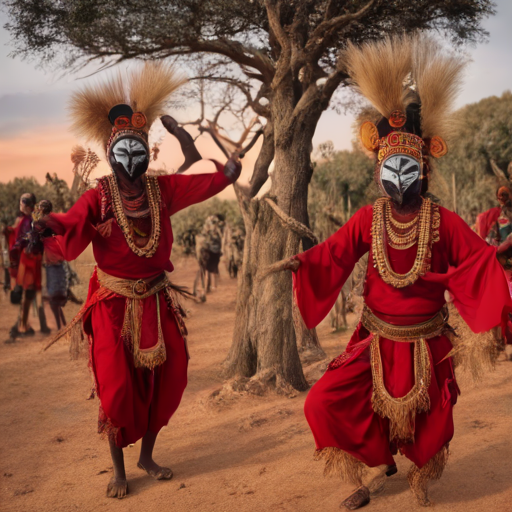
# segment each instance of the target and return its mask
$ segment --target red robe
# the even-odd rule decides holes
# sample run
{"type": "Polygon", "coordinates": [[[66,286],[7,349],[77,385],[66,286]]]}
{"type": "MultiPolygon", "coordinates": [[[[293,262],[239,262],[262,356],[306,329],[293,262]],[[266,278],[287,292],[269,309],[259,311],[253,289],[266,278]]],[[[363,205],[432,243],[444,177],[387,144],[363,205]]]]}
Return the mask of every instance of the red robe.
{"type": "MultiPolygon", "coordinates": [[[[136,442],[149,430],[156,433],[166,425],[178,406],[187,383],[187,351],[174,314],[167,306],[162,292],[144,299],[140,349],[151,348],[157,342],[156,300],[160,300],[160,315],[167,356],[165,362],[154,369],[135,368],[132,354],[126,347],[121,335],[126,299],[118,294],[95,303],[94,292],[100,287],[95,272],[90,281],[87,305],[91,306],[84,318],[84,329],[90,340],[90,361],[100,402],[99,431],[114,432],[118,446],[123,447],[136,442]]],[[[161,236],[157,251],[152,258],[138,257],[129,247],[117,223],[113,221],[110,236],[104,238],[95,228],[101,223],[100,195],[96,189],[87,191],[66,214],[52,214],[49,226],[62,236],[55,237],[66,260],[72,260],[79,256],[92,241],[96,265],[109,275],[132,280],[154,278],[164,271],[172,272],[173,266],[170,260],[173,238],[170,216],[184,208],[212,197],[228,186],[230,182],[221,171],[223,166],[216,163],[218,172],[210,174],[159,176],[158,180],[161,193],[161,236]]]]}
{"type": "Polygon", "coordinates": [[[10,248],[11,269],[10,270],[11,276],[16,278],[16,283],[21,286],[24,290],[41,290],[41,267],[42,258],[41,254],[30,254],[26,252],[27,238],[32,229],[32,215],[23,215],[17,221],[14,228],[14,242],[10,248]]]}
{"type": "MultiPolygon", "coordinates": [[[[294,290],[298,306],[308,328],[313,328],[328,314],[356,263],[366,252],[370,251],[364,294],[365,303],[381,319],[396,326],[416,324],[432,318],[445,304],[444,292],[447,288],[454,297],[454,304],[473,332],[486,331],[502,323],[502,312],[512,305],[505,275],[496,258],[496,251],[471,230],[462,219],[451,211],[441,208],[440,241],[433,244],[431,271],[411,285],[400,289],[384,283],[373,263],[371,244],[372,205],[358,211],[341,229],[323,243],[297,256],[301,264],[294,277],[294,290]]],[[[369,346],[372,336],[360,323],[344,353],[331,363],[330,368],[311,390],[305,404],[305,413],[315,438],[317,449],[336,447],[352,455],[371,467],[383,464],[394,465],[393,455],[398,447],[389,444],[389,421],[376,414],[371,406],[372,386],[369,346]]],[[[421,469],[453,436],[452,407],[456,403],[458,390],[451,359],[442,360],[453,347],[445,335],[427,340],[431,358],[432,377],[429,392],[431,404],[430,411],[416,415],[415,442],[400,447],[401,451],[421,469]]],[[[396,342],[381,337],[381,354],[386,388],[393,397],[403,397],[414,385],[413,344],[396,342]]],[[[388,247],[389,259],[394,270],[400,274],[409,271],[415,259],[417,245],[404,251],[388,247]]]]}

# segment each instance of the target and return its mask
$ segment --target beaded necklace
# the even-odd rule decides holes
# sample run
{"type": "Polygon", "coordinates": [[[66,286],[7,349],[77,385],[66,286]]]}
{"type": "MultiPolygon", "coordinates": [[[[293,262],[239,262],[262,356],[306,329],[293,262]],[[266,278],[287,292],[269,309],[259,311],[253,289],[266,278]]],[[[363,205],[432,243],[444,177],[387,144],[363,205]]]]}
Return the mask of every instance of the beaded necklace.
{"type": "Polygon", "coordinates": [[[412,267],[407,273],[401,274],[394,271],[391,267],[388,257],[386,245],[389,244],[387,224],[392,224],[386,222],[386,209],[390,198],[379,198],[373,206],[372,235],[372,252],[374,264],[384,282],[396,288],[401,288],[411,285],[420,277],[425,275],[430,269],[432,244],[439,241],[439,232],[440,220],[439,207],[432,203],[430,199],[424,199],[413,228],[417,233],[413,242],[411,242],[412,233],[394,239],[401,244],[399,248],[404,249],[417,243],[418,247],[416,257],[412,267]]]}
{"type": "Polygon", "coordinates": [[[420,216],[418,215],[412,220],[406,223],[402,223],[396,220],[392,214],[391,203],[389,200],[386,204],[384,219],[388,243],[392,248],[400,250],[405,250],[413,246],[416,242],[418,238],[418,223],[420,216]]]}
{"type": "Polygon", "coordinates": [[[160,205],[161,197],[157,177],[151,176],[146,176],[146,194],[148,202],[151,219],[151,233],[147,242],[143,247],[138,247],[133,238],[133,230],[126,215],[115,175],[112,174],[107,177],[112,203],[112,209],[116,220],[124,236],[129,247],[137,256],[150,258],[155,254],[159,244],[161,231],[160,205]]]}

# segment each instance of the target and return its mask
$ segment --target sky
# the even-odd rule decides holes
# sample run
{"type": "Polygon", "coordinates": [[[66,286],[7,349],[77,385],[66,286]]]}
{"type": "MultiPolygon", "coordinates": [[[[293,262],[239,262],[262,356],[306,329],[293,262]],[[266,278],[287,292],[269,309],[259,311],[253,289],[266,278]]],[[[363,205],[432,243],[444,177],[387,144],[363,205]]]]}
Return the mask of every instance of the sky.
{"type": "MultiPolygon", "coordinates": [[[[10,58],[9,34],[3,27],[7,20],[6,13],[0,13],[0,182],[7,182],[18,176],[33,176],[42,183],[47,172],[54,173],[71,183],[73,177],[70,153],[73,146],[84,141],[77,140],[68,130],[69,122],[66,111],[66,103],[71,92],[90,82],[100,79],[104,72],[93,77],[84,79],[77,75],[46,72],[38,67],[37,62],[28,62],[10,58]]],[[[456,108],[492,95],[500,96],[504,91],[512,89],[512,32],[510,28],[512,20],[512,0],[497,0],[497,15],[485,21],[483,26],[491,33],[488,42],[467,49],[472,61],[466,71],[465,86],[457,101],[456,108]]],[[[352,115],[340,115],[329,109],[323,115],[318,125],[314,139],[314,146],[329,140],[333,142],[335,149],[351,149],[353,136],[352,125],[354,120],[352,115]]],[[[172,136],[165,135],[158,161],[168,169],[178,168],[181,162],[179,146],[172,136]]],[[[198,139],[198,148],[204,157],[226,160],[207,134],[198,139]]],[[[244,170],[241,181],[248,180],[257,154],[258,145],[243,160],[244,170]]],[[[185,109],[173,114],[180,121],[191,119],[193,114],[185,109]]],[[[197,172],[213,168],[212,163],[199,163],[190,171],[197,172]]],[[[108,165],[103,161],[95,172],[95,177],[108,173],[108,165]]],[[[161,128],[157,128],[157,136],[163,136],[166,132],[161,128]]],[[[225,197],[231,197],[234,192],[226,190],[225,197]]]]}

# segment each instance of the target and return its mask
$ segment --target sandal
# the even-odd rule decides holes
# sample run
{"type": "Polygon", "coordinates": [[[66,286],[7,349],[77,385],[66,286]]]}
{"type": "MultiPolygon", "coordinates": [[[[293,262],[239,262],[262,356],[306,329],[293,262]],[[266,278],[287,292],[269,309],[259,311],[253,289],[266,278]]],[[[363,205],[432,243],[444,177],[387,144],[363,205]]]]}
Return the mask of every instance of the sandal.
{"type": "Polygon", "coordinates": [[[370,491],[367,486],[362,486],[357,489],[347,498],[340,504],[340,508],[343,507],[347,508],[349,510],[356,510],[365,506],[370,503],[370,491]]]}

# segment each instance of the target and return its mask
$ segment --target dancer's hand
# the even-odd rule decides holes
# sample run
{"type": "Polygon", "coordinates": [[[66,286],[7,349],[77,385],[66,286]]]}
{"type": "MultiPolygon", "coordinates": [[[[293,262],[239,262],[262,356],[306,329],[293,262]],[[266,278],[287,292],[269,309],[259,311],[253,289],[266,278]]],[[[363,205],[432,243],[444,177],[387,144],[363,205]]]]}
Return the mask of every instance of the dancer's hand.
{"type": "Polygon", "coordinates": [[[239,177],[242,169],[242,165],[239,158],[239,154],[236,150],[225,164],[223,171],[225,175],[231,183],[234,183],[239,177]]]}
{"type": "Polygon", "coordinates": [[[294,272],[296,272],[300,266],[300,260],[299,260],[294,257],[293,257],[288,260],[285,261],[283,266],[283,270],[290,270],[294,272]]]}
{"type": "Polygon", "coordinates": [[[165,115],[160,118],[163,125],[169,133],[176,136],[177,132],[179,128],[178,122],[172,117],[168,115],[165,115]]]}
{"type": "Polygon", "coordinates": [[[162,123],[169,133],[176,137],[180,144],[185,160],[176,173],[181,173],[188,169],[192,165],[196,162],[202,159],[202,157],[195,146],[194,138],[182,127],[178,123],[174,118],[168,115],[165,115],[160,118],[162,123]]]}
{"type": "Polygon", "coordinates": [[[504,242],[499,245],[497,249],[497,253],[500,254],[507,252],[512,246],[512,236],[508,235],[504,242]]]}
{"type": "Polygon", "coordinates": [[[296,257],[292,257],[287,259],[279,261],[273,264],[268,266],[260,271],[257,275],[256,279],[259,281],[266,279],[269,275],[280,272],[286,270],[291,270],[292,272],[296,272],[300,266],[300,260],[296,259],[296,257]]]}

